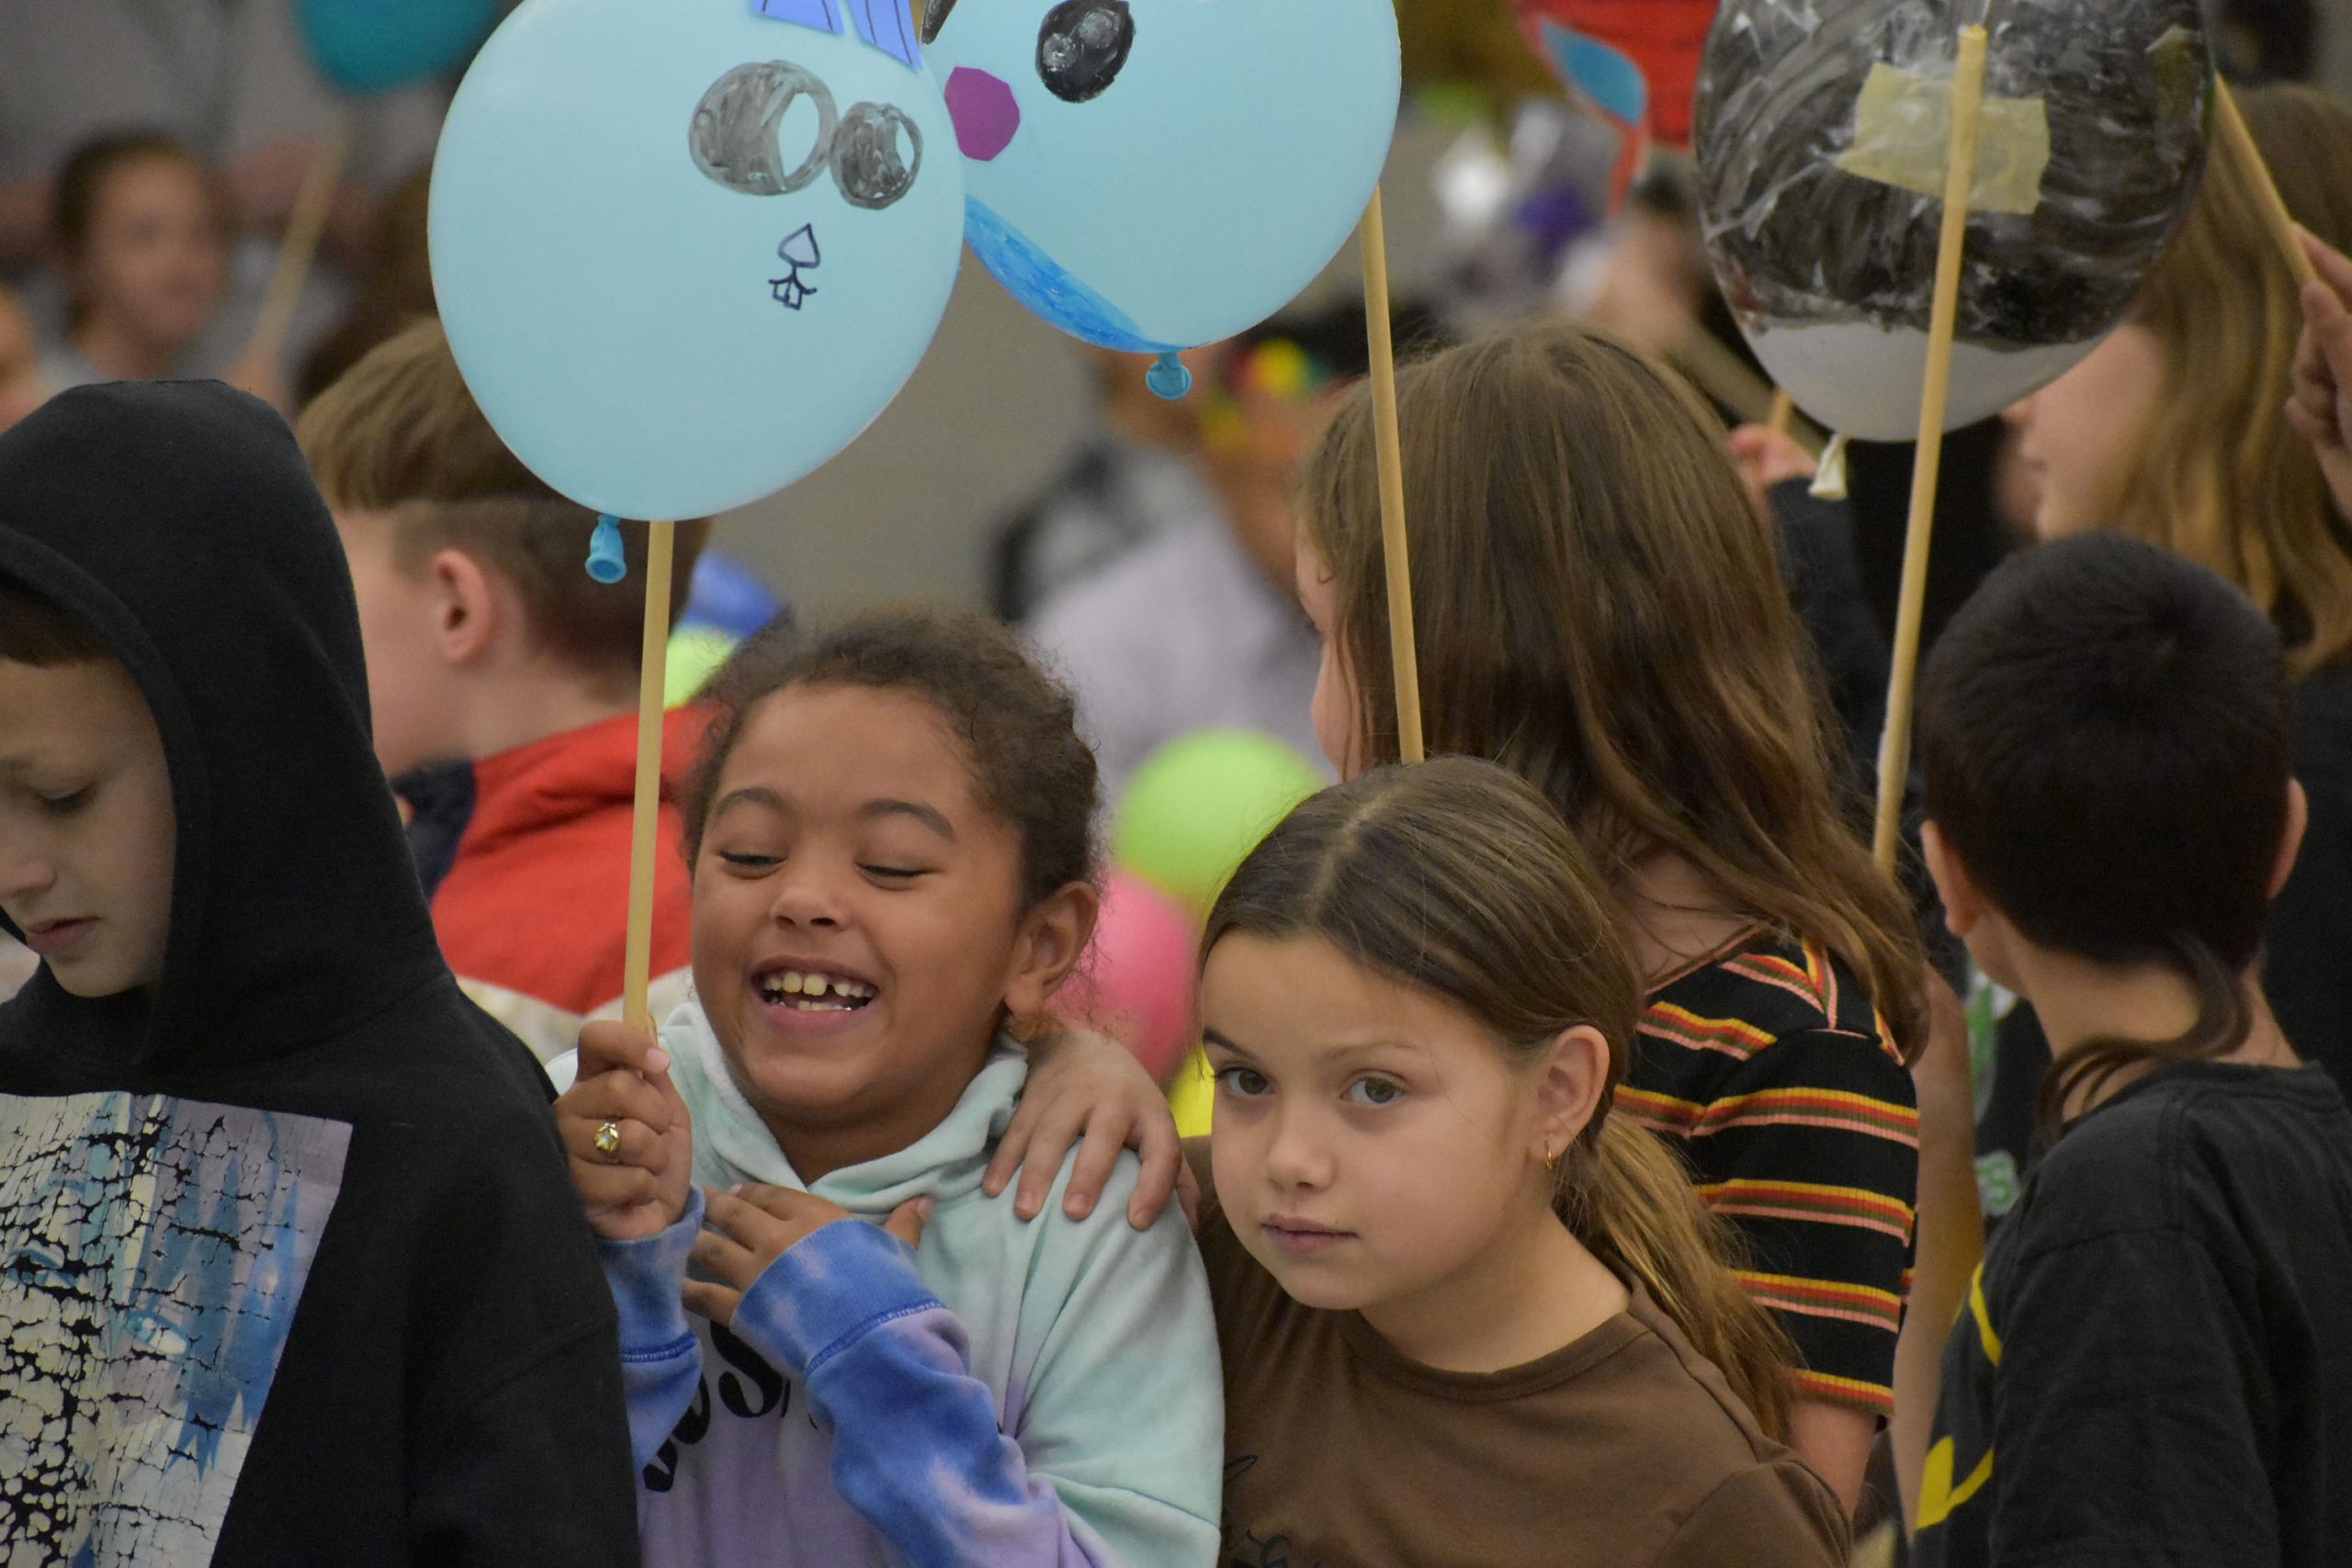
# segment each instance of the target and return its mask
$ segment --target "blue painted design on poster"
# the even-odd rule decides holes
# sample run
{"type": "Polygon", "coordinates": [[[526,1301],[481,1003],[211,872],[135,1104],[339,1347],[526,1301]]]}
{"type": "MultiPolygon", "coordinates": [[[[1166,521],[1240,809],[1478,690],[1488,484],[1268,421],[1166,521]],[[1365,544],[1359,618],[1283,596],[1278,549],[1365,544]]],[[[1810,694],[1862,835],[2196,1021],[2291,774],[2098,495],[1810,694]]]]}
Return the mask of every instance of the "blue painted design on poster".
{"type": "Polygon", "coordinates": [[[0,1497],[0,1540],[33,1548],[36,1561],[114,1565],[209,1559],[272,1384],[319,1240],[339,1193],[350,1129],[343,1123],[161,1097],[118,1093],[40,1098],[0,1096],[0,1143],[11,1155],[0,1176],[0,1473],[17,1478],[0,1497]]]}

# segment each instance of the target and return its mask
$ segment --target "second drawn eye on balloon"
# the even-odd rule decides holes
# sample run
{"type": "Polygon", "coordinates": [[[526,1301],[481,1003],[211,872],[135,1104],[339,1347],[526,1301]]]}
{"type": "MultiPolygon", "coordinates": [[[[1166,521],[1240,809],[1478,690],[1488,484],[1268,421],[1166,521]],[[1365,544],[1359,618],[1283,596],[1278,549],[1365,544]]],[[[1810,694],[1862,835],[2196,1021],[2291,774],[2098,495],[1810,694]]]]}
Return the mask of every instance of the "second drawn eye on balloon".
{"type": "Polygon", "coordinates": [[[1127,63],[1135,43],[1136,27],[1127,0],[1065,0],[1049,10],[1041,28],[1036,55],[1036,73],[1047,90],[1067,102],[1081,105],[1107,91],[1127,63]]]}
{"type": "Polygon", "coordinates": [[[893,105],[859,102],[842,114],[829,86],[811,71],[789,61],[739,65],[722,75],[702,96],[689,124],[689,152],[698,171],[728,189],[757,197],[786,196],[805,188],[830,168],[844,199],[862,209],[878,210],[894,205],[911,189],[921,171],[923,141],[913,118],[893,105]],[[815,137],[805,157],[794,164],[782,146],[788,115],[806,97],[818,115],[815,137]]]}

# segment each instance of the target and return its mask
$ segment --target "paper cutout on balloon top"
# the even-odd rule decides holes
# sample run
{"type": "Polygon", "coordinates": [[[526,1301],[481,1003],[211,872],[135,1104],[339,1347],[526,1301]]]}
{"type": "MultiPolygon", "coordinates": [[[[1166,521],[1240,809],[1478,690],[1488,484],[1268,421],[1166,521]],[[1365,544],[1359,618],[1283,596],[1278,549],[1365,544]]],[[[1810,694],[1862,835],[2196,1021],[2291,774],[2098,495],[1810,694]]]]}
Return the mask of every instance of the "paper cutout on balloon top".
{"type": "Polygon", "coordinates": [[[639,518],[699,517],[755,502],[810,472],[855,437],[891,400],[922,357],[950,296],[963,244],[964,170],[948,115],[892,0],[526,0],[484,46],[452,104],[433,175],[431,240],[436,296],[454,355],[485,414],[515,454],[557,490],[597,512],[639,518]]]}
{"type": "Polygon", "coordinates": [[[923,32],[927,66],[942,86],[967,163],[969,245],[996,277],[1035,313],[1065,332],[1107,348],[1156,355],[1227,338],[1277,312],[1309,284],[1347,242],[1374,190],[1395,128],[1400,73],[1395,14],[1388,0],[931,0],[923,32]]]}
{"type": "MultiPolygon", "coordinates": [[[[1856,438],[1905,442],[1916,437],[1941,213],[1940,192],[1957,32],[1984,11],[1984,0],[1725,0],[1711,35],[1694,109],[1703,231],[1718,279],[1764,369],[1818,423],[1856,438]]],[[[1980,422],[2064,373],[2112,328],[2187,213],[2202,167],[2212,93],[2211,60],[2198,0],[2000,0],[1991,29],[1977,190],[1985,197],[1969,222],[1946,428],[1980,422]]]]}

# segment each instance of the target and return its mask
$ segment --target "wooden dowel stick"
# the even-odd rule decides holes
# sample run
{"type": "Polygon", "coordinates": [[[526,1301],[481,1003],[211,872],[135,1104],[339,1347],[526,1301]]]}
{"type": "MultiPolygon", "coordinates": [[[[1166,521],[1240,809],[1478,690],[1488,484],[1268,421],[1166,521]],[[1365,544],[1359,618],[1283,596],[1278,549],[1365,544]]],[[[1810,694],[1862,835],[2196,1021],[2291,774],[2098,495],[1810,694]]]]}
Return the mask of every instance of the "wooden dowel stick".
{"type": "Polygon", "coordinates": [[[2225,81],[2216,76],[2215,120],[2222,145],[2236,161],[2255,192],[2264,220],[2298,285],[2302,288],[2319,280],[2317,268],[2301,243],[2295,223],[2225,81]]]}
{"type": "MultiPolygon", "coordinates": [[[[1744,424],[1770,423],[1776,408],[1776,390],[1771,382],[1704,328],[1696,325],[1667,358],[1704,395],[1728,410],[1736,422],[1744,424]]],[[[1824,439],[1808,422],[1797,420],[1792,402],[1790,422],[1782,428],[1817,462],[1823,452],[1824,439]]]]}
{"type": "Polygon", "coordinates": [[[1795,413],[1795,404],[1792,396],[1783,389],[1775,388],[1766,425],[1775,434],[1785,435],[1791,433],[1795,413]]]}
{"type": "Polygon", "coordinates": [[[639,1027],[651,1027],[649,994],[664,717],[664,694],[675,524],[658,520],[649,524],[637,750],[624,971],[624,1021],[639,1027]]]}
{"type": "Polygon", "coordinates": [[[314,260],[354,140],[356,110],[347,107],[336,116],[313,149],[277,256],[276,267],[245,350],[246,363],[273,366],[280,355],[314,260]]]}
{"type": "Polygon", "coordinates": [[[1941,230],[1885,723],[1880,755],[1874,851],[1879,864],[1891,871],[1895,863],[1910,748],[1913,688],[1917,662],[1966,231],[1973,186],[1988,38],[1983,26],[1971,26],[1961,32],[1951,107],[1951,130],[1941,230]]]}
{"type": "Polygon", "coordinates": [[[1382,197],[1376,187],[1361,225],[1361,239],[1374,409],[1374,423],[1393,670],[1400,758],[1408,763],[1424,761],[1425,752],[1415,634],[1382,197]]]}

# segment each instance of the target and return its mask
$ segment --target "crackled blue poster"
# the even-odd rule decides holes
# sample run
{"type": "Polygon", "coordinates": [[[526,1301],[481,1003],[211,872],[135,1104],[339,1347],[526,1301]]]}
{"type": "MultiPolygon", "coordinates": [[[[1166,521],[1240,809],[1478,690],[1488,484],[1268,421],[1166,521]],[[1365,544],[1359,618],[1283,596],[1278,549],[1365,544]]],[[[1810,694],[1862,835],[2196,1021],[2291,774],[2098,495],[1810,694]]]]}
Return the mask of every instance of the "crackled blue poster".
{"type": "Polygon", "coordinates": [[[339,1194],[350,1128],[338,1122],[156,1096],[99,1093],[51,1098],[0,1097],[0,1568],[196,1562],[209,1561],[262,1412],[319,1240],[339,1194]]]}

